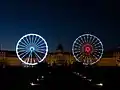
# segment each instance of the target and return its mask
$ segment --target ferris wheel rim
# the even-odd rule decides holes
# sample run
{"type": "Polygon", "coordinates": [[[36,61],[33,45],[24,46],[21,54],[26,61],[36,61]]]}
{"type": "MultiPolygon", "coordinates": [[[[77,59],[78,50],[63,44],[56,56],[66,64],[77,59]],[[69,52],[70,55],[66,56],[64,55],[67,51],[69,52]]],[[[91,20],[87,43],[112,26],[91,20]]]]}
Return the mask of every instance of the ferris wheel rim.
{"type": "MultiPolygon", "coordinates": [[[[90,34],[83,34],[79,36],[74,40],[72,47],[72,51],[73,55],[76,60],[77,61],[82,63],[83,62],[79,60],[76,56],[74,52],[74,45],[78,39],[82,37],[88,35],[86,36],[91,36],[97,39],[101,45],[102,50],[101,48],[101,54],[98,59],[94,62],[90,63],[89,65],[92,65],[98,62],[99,62],[102,57],[104,50],[103,44],[102,43],[100,39],[94,35],[90,34]]],[[[89,64],[84,63],[82,64],[87,65],[89,64]]]]}
{"type": "Polygon", "coordinates": [[[47,57],[48,51],[48,45],[45,39],[41,36],[37,34],[31,33],[29,34],[27,34],[21,37],[17,43],[16,46],[16,53],[19,60],[23,63],[27,65],[38,65],[36,64],[43,62],[41,61],[45,61],[43,60],[47,57]],[[32,63],[28,63],[21,59],[21,57],[19,55],[17,49],[18,51],[19,42],[20,44],[21,40],[25,38],[26,37],[28,36],[36,36],[40,38],[44,41],[46,49],[45,51],[46,51],[43,58],[38,62],[32,63]]]}

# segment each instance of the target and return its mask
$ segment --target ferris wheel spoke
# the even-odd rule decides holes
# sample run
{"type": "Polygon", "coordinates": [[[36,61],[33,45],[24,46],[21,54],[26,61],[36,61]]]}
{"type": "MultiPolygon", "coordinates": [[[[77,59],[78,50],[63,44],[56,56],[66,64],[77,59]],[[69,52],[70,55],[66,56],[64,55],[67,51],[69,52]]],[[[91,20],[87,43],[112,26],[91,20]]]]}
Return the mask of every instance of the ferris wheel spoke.
{"type": "Polygon", "coordinates": [[[38,37],[34,35],[34,39],[33,43],[36,43],[36,41],[38,37]]]}
{"type": "Polygon", "coordinates": [[[83,43],[85,43],[84,38],[83,36],[81,39],[83,43]]]}
{"type": "Polygon", "coordinates": [[[46,49],[47,46],[39,46],[41,47],[37,46],[37,48],[42,49],[46,49]]]}
{"type": "Polygon", "coordinates": [[[41,58],[34,50],[35,55],[41,60],[41,58]]]}
{"type": "Polygon", "coordinates": [[[26,52],[26,50],[19,50],[18,49],[19,53],[24,52],[26,52]]]}
{"type": "Polygon", "coordinates": [[[36,61],[39,62],[40,62],[39,58],[37,57],[36,56],[36,61]]]}
{"type": "Polygon", "coordinates": [[[19,53],[21,53],[19,55],[21,56],[27,53],[26,51],[22,53],[18,52],[19,53]]]}
{"type": "Polygon", "coordinates": [[[46,50],[47,49],[38,49],[40,48],[36,49],[36,53],[37,52],[45,54],[46,50]]]}
{"type": "Polygon", "coordinates": [[[78,54],[80,53],[80,51],[76,51],[73,53],[78,54]]]}
{"type": "Polygon", "coordinates": [[[87,41],[89,44],[89,35],[87,33],[87,41]]]}
{"type": "MultiPolygon", "coordinates": [[[[23,56],[20,58],[23,59],[29,52],[22,53],[23,56]],[[24,54],[24,55],[23,55],[24,54]]],[[[20,55],[21,56],[21,54],[20,55]]]]}
{"type": "Polygon", "coordinates": [[[94,44],[92,44],[96,47],[98,45],[100,45],[99,41],[98,43],[94,44]]]}
{"type": "Polygon", "coordinates": [[[45,51],[46,51],[46,48],[38,48],[38,50],[45,51]]]}
{"type": "Polygon", "coordinates": [[[103,47],[99,46],[95,46],[97,47],[94,47],[94,49],[99,49],[103,50],[103,47]]]}
{"type": "Polygon", "coordinates": [[[17,52],[19,50],[25,50],[25,48],[16,48],[17,52]]]}
{"type": "Polygon", "coordinates": [[[85,56],[82,56],[81,58],[82,62],[85,62],[85,56]]]}
{"type": "Polygon", "coordinates": [[[28,45],[30,43],[27,37],[26,38],[28,45]]]}
{"type": "Polygon", "coordinates": [[[87,58],[87,65],[90,65],[91,61],[90,63],[91,59],[87,58]]]}
{"type": "Polygon", "coordinates": [[[27,63],[27,58],[23,60],[23,61],[27,63]]]}
{"type": "Polygon", "coordinates": [[[34,36],[35,35],[31,36],[31,40],[32,42],[30,43],[34,43],[34,36]]]}
{"type": "Polygon", "coordinates": [[[92,39],[92,37],[90,35],[89,38],[88,43],[91,43],[92,39]]]}
{"type": "Polygon", "coordinates": [[[98,53],[94,52],[94,56],[95,55],[99,57],[98,53]]]}
{"type": "Polygon", "coordinates": [[[102,51],[104,49],[100,49],[96,48],[94,50],[98,51],[102,51]]]}
{"type": "Polygon", "coordinates": [[[101,51],[96,51],[96,50],[93,52],[101,54],[103,52],[101,51]]]}
{"type": "Polygon", "coordinates": [[[86,36],[83,37],[85,44],[86,42],[86,36]]]}
{"type": "Polygon", "coordinates": [[[78,46],[81,45],[77,42],[73,43],[78,46]]]}
{"type": "Polygon", "coordinates": [[[90,43],[92,44],[94,42],[95,38],[91,37],[92,38],[90,43]]]}
{"type": "MultiPolygon", "coordinates": [[[[39,41],[37,44],[36,42],[36,46],[40,47],[40,45],[43,40],[39,41]]],[[[44,42],[43,41],[43,43],[44,43],[44,42]]]]}
{"type": "Polygon", "coordinates": [[[45,45],[44,41],[43,43],[39,44],[36,45],[40,47],[42,47],[40,46],[45,45]]]}
{"type": "Polygon", "coordinates": [[[29,45],[24,42],[20,42],[19,45],[20,43],[23,44],[25,46],[29,45]]]}
{"type": "Polygon", "coordinates": [[[45,54],[46,50],[45,52],[40,50],[37,50],[35,51],[40,53],[45,54]]]}
{"type": "Polygon", "coordinates": [[[78,41],[81,46],[81,42],[79,38],[78,41]]]}
{"type": "Polygon", "coordinates": [[[34,58],[33,60],[34,64],[36,62],[34,58]]]}
{"type": "Polygon", "coordinates": [[[21,45],[19,43],[19,47],[21,47],[25,48],[27,46],[21,45]]]}
{"type": "Polygon", "coordinates": [[[29,63],[31,54],[31,52],[30,52],[26,62],[29,63]]]}
{"type": "Polygon", "coordinates": [[[84,42],[82,38],[82,37],[78,39],[81,41],[80,44],[83,44],[84,42]]]}
{"type": "Polygon", "coordinates": [[[38,42],[39,43],[41,41],[40,38],[37,38],[37,41],[35,42],[36,46],[38,42]]]}
{"type": "Polygon", "coordinates": [[[30,57],[31,64],[33,62],[32,51],[31,53],[31,59],[30,57]]]}
{"type": "Polygon", "coordinates": [[[91,57],[89,60],[89,64],[91,64],[93,59],[91,57]]]}
{"type": "Polygon", "coordinates": [[[79,55],[79,58],[83,58],[84,57],[82,53],[79,55]]]}
{"type": "Polygon", "coordinates": [[[74,48],[80,48],[80,46],[76,45],[74,45],[74,48]]]}
{"type": "Polygon", "coordinates": [[[21,39],[24,41],[25,45],[28,45],[27,41],[25,39],[21,39]]]}
{"type": "Polygon", "coordinates": [[[98,56],[95,54],[92,56],[96,59],[98,59],[98,56]]]}
{"type": "Polygon", "coordinates": [[[74,48],[73,52],[74,50],[74,52],[82,50],[79,48],[74,48]]]}
{"type": "Polygon", "coordinates": [[[94,55],[92,55],[94,59],[98,60],[96,59],[99,59],[94,55]]]}
{"type": "Polygon", "coordinates": [[[88,62],[87,61],[86,57],[84,57],[83,60],[84,63],[88,62]]]}
{"type": "Polygon", "coordinates": [[[99,43],[97,39],[91,44],[96,45],[94,44],[99,43]]]}
{"type": "Polygon", "coordinates": [[[28,36],[29,40],[29,41],[31,45],[31,35],[28,36]]]}

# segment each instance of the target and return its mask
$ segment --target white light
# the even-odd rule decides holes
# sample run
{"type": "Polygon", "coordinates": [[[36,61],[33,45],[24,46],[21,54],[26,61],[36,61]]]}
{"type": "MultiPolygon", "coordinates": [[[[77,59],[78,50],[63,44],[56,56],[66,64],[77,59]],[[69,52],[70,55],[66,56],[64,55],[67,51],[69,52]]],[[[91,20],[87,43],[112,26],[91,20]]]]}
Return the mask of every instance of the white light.
{"type": "Polygon", "coordinates": [[[85,79],[86,79],[86,76],[81,77],[85,79]]]}
{"type": "Polygon", "coordinates": [[[76,74],[79,75],[79,73],[76,74]]]}
{"type": "Polygon", "coordinates": [[[82,76],[82,74],[79,75],[82,76]]]}
{"type": "Polygon", "coordinates": [[[34,84],[33,82],[29,84],[32,86],[35,86],[39,84],[34,84]]]}
{"type": "Polygon", "coordinates": [[[41,76],[42,80],[44,77],[45,76],[41,76]]]}
{"type": "Polygon", "coordinates": [[[93,80],[91,79],[86,79],[91,82],[93,80]]]}
{"type": "Polygon", "coordinates": [[[103,84],[104,83],[100,83],[95,85],[100,86],[101,86],[102,88],[103,84]]]}
{"type": "Polygon", "coordinates": [[[37,81],[39,81],[39,78],[37,78],[37,81]]]}
{"type": "Polygon", "coordinates": [[[48,73],[51,74],[51,72],[48,73]]]}

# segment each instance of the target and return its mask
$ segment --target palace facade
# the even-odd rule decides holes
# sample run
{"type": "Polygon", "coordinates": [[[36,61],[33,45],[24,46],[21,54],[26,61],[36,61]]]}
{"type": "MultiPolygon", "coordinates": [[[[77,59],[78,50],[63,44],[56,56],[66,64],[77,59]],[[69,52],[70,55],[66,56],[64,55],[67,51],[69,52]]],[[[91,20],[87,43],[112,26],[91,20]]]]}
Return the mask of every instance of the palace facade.
{"type": "MultiPolygon", "coordinates": [[[[65,52],[63,49],[62,45],[58,45],[58,46],[55,52],[51,52],[50,54],[50,51],[44,61],[45,62],[50,65],[51,65],[51,66],[55,64],[58,65],[71,65],[77,61],[75,59],[71,52],[65,52]]],[[[98,66],[120,66],[120,48],[117,48],[117,49],[106,52],[104,52],[103,56],[100,61],[95,64],[98,66]]],[[[0,51],[0,64],[4,64],[8,66],[20,66],[24,65],[17,57],[15,51],[0,51]]]]}

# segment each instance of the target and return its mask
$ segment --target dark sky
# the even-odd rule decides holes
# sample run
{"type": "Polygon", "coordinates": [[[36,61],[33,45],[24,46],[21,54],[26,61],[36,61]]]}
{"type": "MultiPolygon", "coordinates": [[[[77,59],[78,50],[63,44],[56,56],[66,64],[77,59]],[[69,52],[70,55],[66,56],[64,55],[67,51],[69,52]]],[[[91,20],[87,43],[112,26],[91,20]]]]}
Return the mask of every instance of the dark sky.
{"type": "Polygon", "coordinates": [[[109,49],[116,46],[116,45],[120,44],[120,15],[120,3],[118,1],[114,0],[62,0],[37,0],[1,0],[0,3],[0,42],[3,46],[3,49],[14,50],[17,42],[23,35],[30,33],[35,33],[40,35],[45,38],[49,46],[49,51],[54,51],[59,43],[62,43],[66,51],[71,51],[71,47],[74,40],[80,35],[86,33],[94,34],[95,35],[103,42],[105,50],[109,49]]]}

